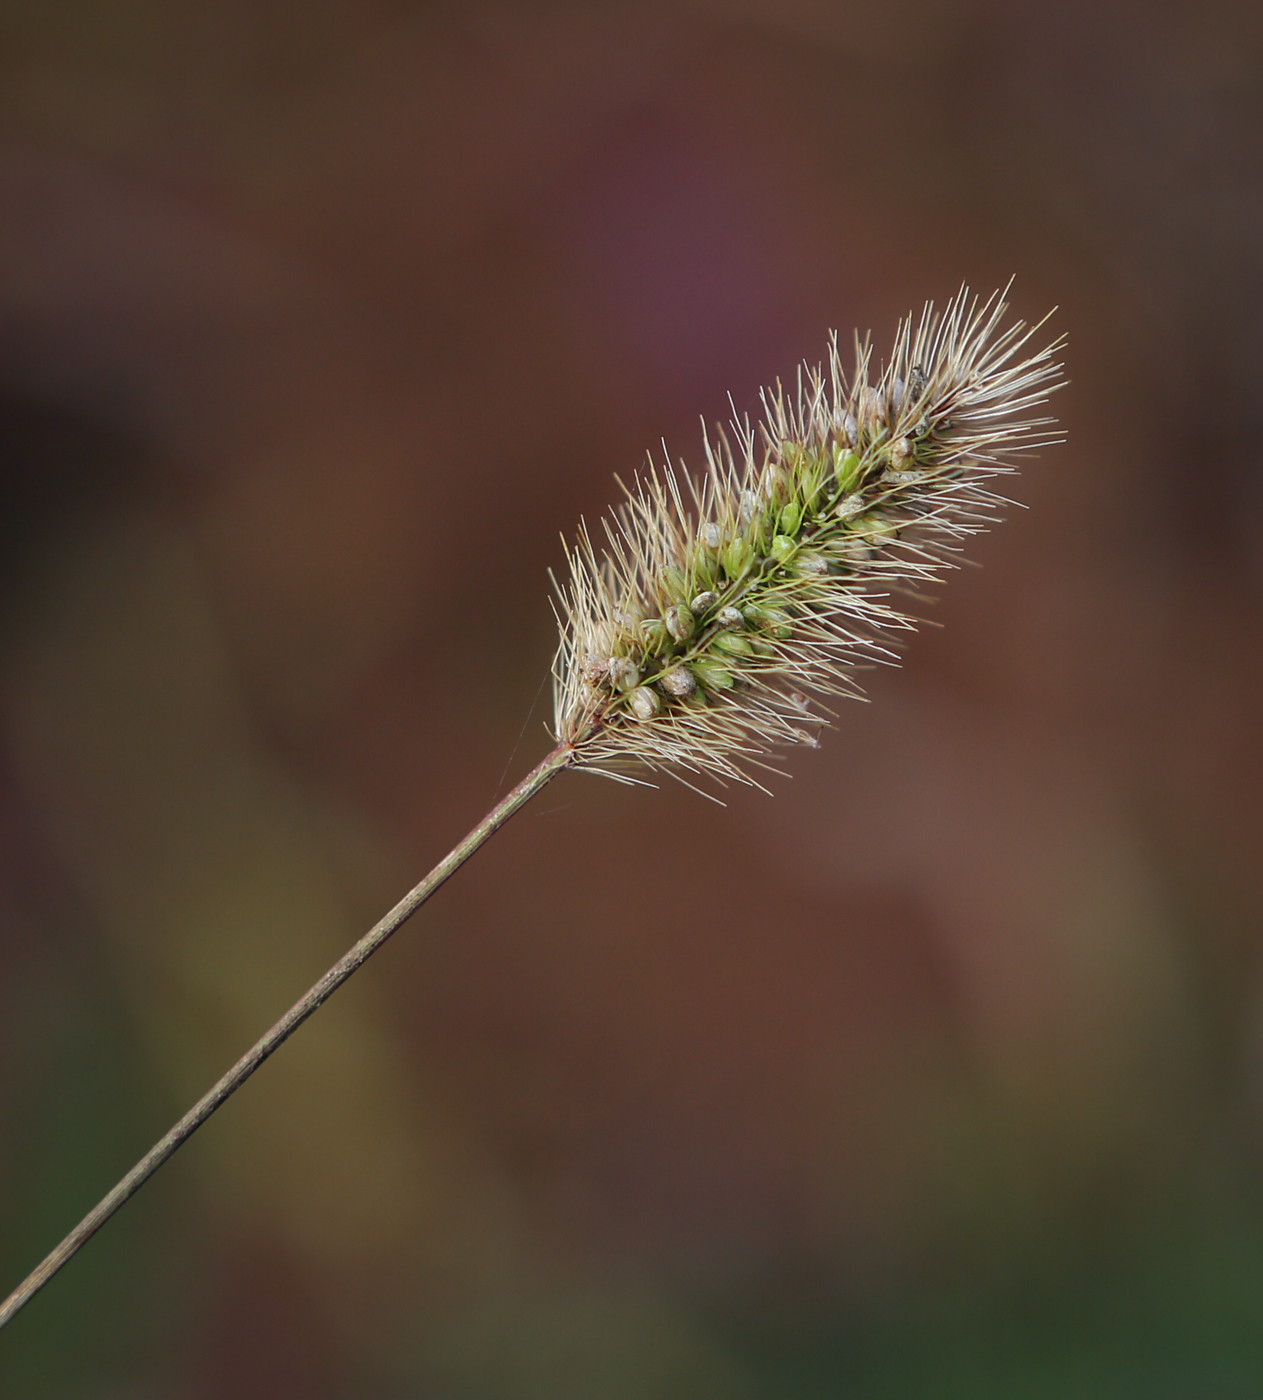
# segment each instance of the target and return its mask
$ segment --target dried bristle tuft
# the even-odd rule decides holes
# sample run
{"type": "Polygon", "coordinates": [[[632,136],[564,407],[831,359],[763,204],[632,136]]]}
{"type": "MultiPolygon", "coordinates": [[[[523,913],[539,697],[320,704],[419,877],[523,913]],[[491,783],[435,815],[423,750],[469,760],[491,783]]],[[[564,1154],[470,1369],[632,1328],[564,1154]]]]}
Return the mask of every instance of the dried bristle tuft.
{"type": "Polygon", "coordinates": [[[568,555],[571,576],[560,591],[562,637],[555,665],[555,731],[577,765],[622,778],[634,766],[747,782],[775,746],[815,742],[814,717],[804,694],[859,696],[855,670],[895,656],[882,639],[914,628],[915,620],[894,606],[891,595],[915,593],[957,563],[961,540],[987,527],[1004,501],[983,484],[1014,469],[1009,456],[1056,440],[1053,418],[1031,414],[1061,384],[1058,343],[1027,353],[1038,326],[1002,325],[1007,306],[1001,292],[980,303],[965,290],[937,314],[932,305],[900,325],[891,361],[870,385],[870,346],[857,341],[855,372],[847,379],[832,336],[827,370],[803,365],[792,393],[779,384],[763,393],[764,418],[756,429],[747,419],[705,444],[707,471],[697,481],[667,464],[639,479],[612,520],[602,521],[608,546],[598,553],[585,527],[568,555]]]}

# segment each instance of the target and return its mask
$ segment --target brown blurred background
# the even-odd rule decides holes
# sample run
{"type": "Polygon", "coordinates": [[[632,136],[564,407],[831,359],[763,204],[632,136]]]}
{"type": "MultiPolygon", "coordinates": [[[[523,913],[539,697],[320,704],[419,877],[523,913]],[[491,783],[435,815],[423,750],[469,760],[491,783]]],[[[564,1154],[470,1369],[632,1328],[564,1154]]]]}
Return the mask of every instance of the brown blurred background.
{"type": "Polygon", "coordinates": [[[897,316],[968,281],[985,292],[1016,274],[1015,311],[1034,318],[1057,302],[1073,385],[1058,401],[1070,441],[1028,466],[1017,510],[943,593],[938,620],[770,798],[740,792],[721,810],[674,786],[650,793],[565,774],[269,1065],[0,1338],[0,1393],[18,1400],[718,1400],[1255,1397],[1263,1393],[1263,463],[1263,10],[1254,2],[864,0],[409,4],[398,0],[9,0],[0,16],[0,691],[0,1293],[18,1279],[244,1047],[543,753],[552,629],[545,574],[581,514],[596,516],[660,437],[689,463],[708,422],[856,325],[887,345],[897,316]]]}

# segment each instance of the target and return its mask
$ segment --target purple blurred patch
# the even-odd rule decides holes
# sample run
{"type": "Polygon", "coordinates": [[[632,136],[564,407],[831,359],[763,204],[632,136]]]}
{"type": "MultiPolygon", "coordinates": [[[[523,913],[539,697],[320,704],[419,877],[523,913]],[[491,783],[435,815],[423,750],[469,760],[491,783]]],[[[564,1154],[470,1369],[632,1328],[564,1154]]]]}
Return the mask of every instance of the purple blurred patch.
{"type": "Polygon", "coordinates": [[[806,257],[790,221],[762,189],[758,172],[741,168],[736,151],[705,143],[686,123],[656,114],[627,127],[575,172],[575,184],[548,212],[560,258],[613,350],[653,393],[691,409],[759,379],[762,366],[784,356],[783,347],[796,339],[793,333],[803,299],[799,274],[806,257]]]}

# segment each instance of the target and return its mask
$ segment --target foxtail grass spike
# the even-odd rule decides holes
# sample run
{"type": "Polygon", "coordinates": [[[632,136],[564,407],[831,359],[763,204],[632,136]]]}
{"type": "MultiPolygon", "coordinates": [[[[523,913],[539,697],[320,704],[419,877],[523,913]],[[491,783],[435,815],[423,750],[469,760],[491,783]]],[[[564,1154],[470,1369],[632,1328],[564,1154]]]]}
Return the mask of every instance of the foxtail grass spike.
{"type": "Polygon", "coordinates": [[[1059,341],[1031,351],[1039,327],[1006,320],[1003,292],[981,301],[964,290],[939,313],[932,305],[900,325],[890,360],[874,376],[869,342],[857,340],[854,370],[845,374],[835,334],[825,367],[802,366],[792,390],[779,383],[763,392],[761,422],[738,421],[704,444],[706,471],[696,479],[667,462],[639,477],[595,541],[585,527],[568,553],[569,576],[559,588],[561,641],[554,668],[555,734],[575,765],[630,782],[645,768],[749,784],[779,746],[817,742],[819,696],[858,696],[857,670],[895,657],[896,638],[916,625],[900,604],[959,564],[961,541],[993,523],[1004,500],[986,484],[1015,470],[1013,456],[1056,440],[1054,419],[1034,412],[1060,384],[1059,341]]]}

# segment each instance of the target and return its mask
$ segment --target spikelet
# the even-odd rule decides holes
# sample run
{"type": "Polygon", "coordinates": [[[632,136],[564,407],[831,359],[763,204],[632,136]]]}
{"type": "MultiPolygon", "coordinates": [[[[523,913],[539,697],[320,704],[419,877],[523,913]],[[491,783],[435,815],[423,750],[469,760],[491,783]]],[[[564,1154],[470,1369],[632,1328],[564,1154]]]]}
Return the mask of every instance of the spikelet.
{"type": "Polygon", "coordinates": [[[573,764],[630,782],[637,767],[751,783],[773,748],[814,742],[821,722],[807,696],[859,696],[856,670],[896,658],[890,642],[916,625],[894,602],[898,595],[917,596],[960,558],[960,541],[988,526],[1003,501],[984,484],[1013,470],[1011,455],[1054,440],[1054,419],[1031,414],[1060,385],[1059,342],[1027,354],[1035,328],[1020,322],[1002,328],[1007,304],[999,291],[982,303],[964,290],[939,314],[929,304],[918,321],[901,322],[890,362],[870,384],[871,346],[857,340],[855,373],[845,377],[833,335],[827,369],[802,365],[793,393],[779,384],[762,394],[764,417],[756,429],[745,419],[705,443],[707,470],[697,481],[667,463],[637,480],[613,518],[602,521],[605,539],[599,551],[584,526],[576,546],[567,548],[569,580],[559,588],[561,641],[554,667],[555,734],[573,764]]]}

